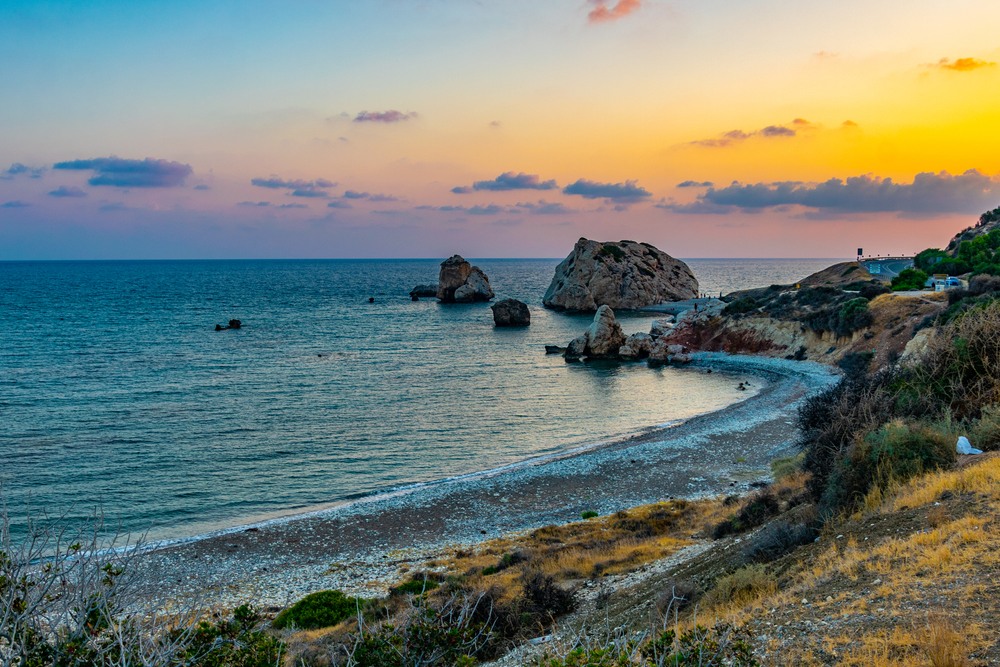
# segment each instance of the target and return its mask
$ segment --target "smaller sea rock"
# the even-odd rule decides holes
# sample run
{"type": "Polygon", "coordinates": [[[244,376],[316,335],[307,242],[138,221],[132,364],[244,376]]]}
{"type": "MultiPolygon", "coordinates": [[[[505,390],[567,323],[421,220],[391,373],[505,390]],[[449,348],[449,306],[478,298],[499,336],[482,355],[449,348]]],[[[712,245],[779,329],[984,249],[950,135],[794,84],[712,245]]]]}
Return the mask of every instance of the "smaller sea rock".
{"type": "Polygon", "coordinates": [[[587,341],[586,351],[587,357],[612,357],[616,355],[619,349],[625,343],[625,336],[615,317],[614,311],[608,305],[603,305],[598,308],[593,321],[585,333],[587,341]]]}
{"type": "Polygon", "coordinates": [[[650,334],[644,333],[636,333],[629,336],[623,345],[619,348],[618,355],[620,358],[628,360],[641,359],[648,357],[652,346],[653,340],[650,334]]]}
{"type": "Polygon", "coordinates": [[[460,302],[489,301],[494,297],[494,293],[484,272],[471,264],[459,255],[455,255],[441,263],[438,286],[436,297],[443,303],[460,302]]]}
{"type": "Polygon", "coordinates": [[[586,333],[572,340],[565,349],[564,356],[570,360],[578,360],[586,354],[587,340],[586,333]]]}
{"type": "Polygon", "coordinates": [[[417,285],[410,290],[409,295],[411,297],[436,297],[438,290],[438,283],[432,284],[423,284],[417,285]]]}
{"type": "Polygon", "coordinates": [[[545,345],[545,354],[562,354],[566,352],[567,348],[565,347],[553,345],[545,345]]]}
{"type": "Polygon", "coordinates": [[[490,307],[493,312],[494,322],[496,327],[526,326],[530,326],[530,312],[526,304],[518,300],[508,298],[500,301],[490,307]]]}

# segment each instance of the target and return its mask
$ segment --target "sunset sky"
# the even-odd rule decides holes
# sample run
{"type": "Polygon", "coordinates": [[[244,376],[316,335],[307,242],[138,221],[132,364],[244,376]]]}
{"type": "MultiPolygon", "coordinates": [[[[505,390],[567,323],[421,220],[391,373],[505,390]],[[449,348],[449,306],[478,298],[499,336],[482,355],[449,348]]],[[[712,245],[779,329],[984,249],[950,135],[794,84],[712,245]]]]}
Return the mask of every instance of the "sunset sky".
{"type": "Polygon", "coordinates": [[[0,2],[0,259],[311,257],[564,257],[578,237],[645,240],[678,257],[848,257],[860,246],[870,253],[909,253],[940,245],[1000,201],[1000,3],[994,0],[850,0],[805,3],[786,0],[325,0],[178,2],[40,2],[0,2]]]}

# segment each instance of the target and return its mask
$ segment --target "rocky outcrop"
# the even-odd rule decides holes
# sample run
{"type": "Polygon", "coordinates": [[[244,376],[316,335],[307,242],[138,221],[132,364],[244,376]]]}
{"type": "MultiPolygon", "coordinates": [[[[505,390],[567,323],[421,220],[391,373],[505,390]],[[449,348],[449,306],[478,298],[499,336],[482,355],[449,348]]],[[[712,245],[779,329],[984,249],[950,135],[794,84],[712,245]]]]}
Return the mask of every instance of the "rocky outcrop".
{"type": "Polygon", "coordinates": [[[618,357],[624,360],[636,360],[645,358],[649,356],[653,343],[653,337],[649,334],[640,332],[630,335],[622,346],[618,349],[618,357]]]}
{"type": "Polygon", "coordinates": [[[438,287],[437,282],[432,284],[423,284],[417,285],[409,291],[409,297],[437,297],[438,287]]]}
{"type": "Polygon", "coordinates": [[[614,311],[609,307],[604,305],[597,309],[593,322],[583,334],[571,341],[564,355],[568,358],[617,358],[619,350],[626,341],[626,337],[615,318],[614,311]]]}
{"type": "Polygon", "coordinates": [[[229,330],[234,329],[240,329],[242,325],[241,320],[237,319],[231,319],[226,326],[218,324],[215,325],[215,331],[229,330]]]}
{"type": "Polygon", "coordinates": [[[490,301],[494,295],[487,276],[477,267],[473,266],[459,255],[455,255],[441,263],[438,285],[436,295],[439,300],[446,303],[456,302],[490,301]]]}
{"type": "Polygon", "coordinates": [[[557,266],[553,279],[543,299],[544,306],[557,310],[578,311],[595,311],[603,304],[615,309],[635,309],[659,303],[698,297],[698,282],[687,265],[648,244],[631,241],[601,242],[580,238],[567,258],[557,266]]]}
{"type": "Polygon", "coordinates": [[[530,325],[530,312],[526,304],[518,300],[508,298],[500,301],[491,306],[493,313],[495,326],[499,327],[526,326],[530,325]]]}

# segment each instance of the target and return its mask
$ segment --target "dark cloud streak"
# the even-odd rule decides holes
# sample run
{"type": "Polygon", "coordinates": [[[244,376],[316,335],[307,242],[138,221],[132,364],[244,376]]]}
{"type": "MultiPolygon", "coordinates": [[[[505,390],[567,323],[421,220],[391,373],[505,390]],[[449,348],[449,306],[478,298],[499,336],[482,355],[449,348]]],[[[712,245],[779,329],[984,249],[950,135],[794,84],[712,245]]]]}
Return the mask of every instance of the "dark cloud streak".
{"type": "Polygon", "coordinates": [[[91,186],[134,187],[174,187],[183,185],[185,180],[193,171],[190,165],[161,159],[147,158],[143,160],[125,159],[112,156],[110,157],[74,160],[56,163],[52,168],[62,170],[85,170],[97,172],[87,181],[91,186]]]}

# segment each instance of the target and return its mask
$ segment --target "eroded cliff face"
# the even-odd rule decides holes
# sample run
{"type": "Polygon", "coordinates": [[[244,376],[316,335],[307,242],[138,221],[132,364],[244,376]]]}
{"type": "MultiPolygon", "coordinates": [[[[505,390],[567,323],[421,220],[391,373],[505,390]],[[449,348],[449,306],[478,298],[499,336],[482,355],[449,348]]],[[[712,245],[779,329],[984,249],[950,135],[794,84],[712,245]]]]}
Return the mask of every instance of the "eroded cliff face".
{"type": "Polygon", "coordinates": [[[556,310],[594,312],[603,304],[615,309],[635,309],[659,303],[698,297],[698,281],[685,263],[672,257],[649,244],[631,241],[601,242],[580,238],[567,258],[557,266],[553,279],[543,298],[543,305],[556,310]]]}
{"type": "Polygon", "coordinates": [[[867,323],[845,335],[833,330],[819,330],[811,326],[809,317],[799,313],[776,317],[760,312],[733,314],[720,307],[682,313],[673,329],[663,338],[664,342],[681,345],[690,350],[719,351],[735,354],[749,354],[817,361],[834,365],[850,354],[871,354],[874,365],[883,365],[903,354],[919,326],[928,318],[940,314],[947,306],[947,297],[943,294],[929,293],[918,297],[883,294],[875,297],[866,304],[867,323]]]}

